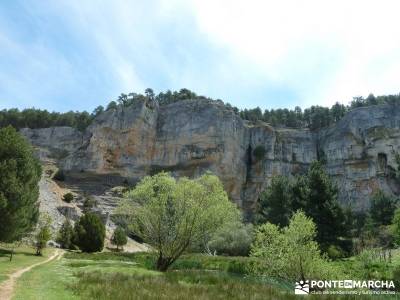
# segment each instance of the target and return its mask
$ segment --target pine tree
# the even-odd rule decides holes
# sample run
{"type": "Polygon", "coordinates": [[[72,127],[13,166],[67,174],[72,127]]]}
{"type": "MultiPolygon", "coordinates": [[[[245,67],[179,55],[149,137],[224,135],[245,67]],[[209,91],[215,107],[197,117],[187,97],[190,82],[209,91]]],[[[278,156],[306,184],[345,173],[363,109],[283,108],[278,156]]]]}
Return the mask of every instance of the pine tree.
{"type": "Polygon", "coordinates": [[[39,192],[38,184],[41,174],[41,167],[38,161],[34,156],[31,146],[28,143],[16,130],[10,127],[0,129],[0,218],[1,222],[0,231],[0,241],[5,242],[12,242],[18,240],[31,231],[38,220],[39,208],[38,200],[39,192]]]}
{"type": "Polygon", "coordinates": [[[320,244],[322,249],[326,249],[329,245],[337,242],[337,237],[344,233],[344,214],[337,200],[337,188],[323,169],[321,163],[315,160],[311,165],[307,175],[307,179],[309,191],[306,207],[304,209],[306,215],[312,218],[317,225],[318,230],[316,239],[320,244]]]}
{"type": "Polygon", "coordinates": [[[84,252],[95,252],[100,251],[104,248],[105,227],[101,220],[99,216],[93,213],[87,213],[80,217],[79,221],[75,224],[74,233],[74,241],[77,246],[84,252]]]}
{"type": "Polygon", "coordinates": [[[371,200],[370,215],[376,226],[377,225],[387,225],[391,224],[393,217],[397,204],[397,199],[385,194],[382,190],[378,190],[373,196],[371,200]]]}
{"type": "Polygon", "coordinates": [[[337,188],[326,173],[323,168],[320,162],[315,161],[311,164],[310,168],[305,176],[296,176],[293,180],[283,176],[277,176],[272,179],[270,186],[261,194],[256,219],[256,223],[262,223],[269,222],[281,226],[286,226],[290,218],[296,211],[301,210],[316,223],[318,229],[316,239],[320,244],[322,249],[325,250],[332,244],[337,244],[339,236],[345,235],[345,217],[342,209],[337,200],[337,188]]]}
{"type": "Polygon", "coordinates": [[[276,176],[272,178],[271,185],[261,194],[258,205],[259,205],[258,212],[256,216],[256,223],[264,223],[267,221],[280,226],[284,226],[288,225],[292,212],[292,186],[290,181],[287,177],[283,176],[276,176]]]}

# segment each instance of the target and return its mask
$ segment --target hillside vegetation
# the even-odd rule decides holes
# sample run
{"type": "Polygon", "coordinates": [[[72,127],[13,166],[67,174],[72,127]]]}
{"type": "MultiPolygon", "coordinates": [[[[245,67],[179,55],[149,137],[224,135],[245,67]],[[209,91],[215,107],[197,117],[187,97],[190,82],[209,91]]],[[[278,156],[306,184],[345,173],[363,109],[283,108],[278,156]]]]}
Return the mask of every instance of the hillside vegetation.
{"type": "MultiPolygon", "coordinates": [[[[82,131],[90,125],[95,117],[105,111],[115,109],[119,106],[127,107],[141,101],[152,101],[156,102],[161,106],[189,99],[208,100],[214,100],[208,97],[198,95],[194,92],[184,88],[173,92],[169,90],[155,95],[152,89],[146,89],[144,94],[136,93],[121,94],[116,101],[111,101],[106,107],[100,106],[94,109],[92,113],[73,111],[62,113],[32,108],[25,109],[21,111],[15,108],[0,110],[0,127],[4,127],[10,125],[16,128],[45,128],[55,126],[67,126],[76,128],[82,131]]],[[[253,121],[251,122],[261,121],[269,123],[273,126],[295,128],[307,128],[314,130],[328,126],[338,121],[349,111],[356,108],[382,104],[389,104],[396,105],[400,103],[400,94],[394,95],[375,96],[371,93],[367,98],[359,97],[354,97],[348,106],[337,102],[331,107],[313,106],[303,110],[298,105],[293,109],[282,108],[266,110],[262,111],[259,107],[252,109],[247,109],[240,110],[227,102],[225,106],[230,109],[244,120],[253,121]]],[[[220,99],[215,100],[224,103],[220,99]]]]}

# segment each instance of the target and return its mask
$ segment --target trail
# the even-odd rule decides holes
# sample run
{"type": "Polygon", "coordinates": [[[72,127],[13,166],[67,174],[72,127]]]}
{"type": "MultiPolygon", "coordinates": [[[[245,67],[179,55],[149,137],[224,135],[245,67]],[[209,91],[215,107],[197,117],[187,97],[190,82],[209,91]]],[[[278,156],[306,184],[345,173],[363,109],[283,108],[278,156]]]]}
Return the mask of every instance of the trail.
{"type": "Polygon", "coordinates": [[[49,262],[55,259],[55,258],[59,259],[62,255],[63,253],[58,249],[56,249],[55,253],[50,257],[44,261],[37,263],[22,269],[18,270],[11,274],[7,280],[1,284],[0,285],[0,300],[11,300],[14,290],[15,284],[18,278],[22,276],[24,273],[29,271],[33,268],[38,266],[49,262]]]}

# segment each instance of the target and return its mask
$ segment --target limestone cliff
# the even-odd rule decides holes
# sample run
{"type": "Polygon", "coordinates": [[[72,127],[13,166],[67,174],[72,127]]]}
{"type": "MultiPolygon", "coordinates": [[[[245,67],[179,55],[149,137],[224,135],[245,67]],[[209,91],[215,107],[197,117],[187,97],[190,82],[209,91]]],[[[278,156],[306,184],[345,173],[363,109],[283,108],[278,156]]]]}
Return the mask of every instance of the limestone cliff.
{"type": "Polygon", "coordinates": [[[37,147],[42,160],[54,159],[61,168],[70,172],[70,176],[79,173],[81,178],[84,173],[108,176],[118,184],[118,180],[127,180],[134,183],[145,175],[167,170],[178,176],[196,176],[208,170],[213,172],[219,176],[231,198],[248,213],[251,213],[259,193],[269,182],[272,176],[279,174],[289,175],[304,172],[312,161],[318,158],[326,160],[326,168],[338,184],[340,192],[340,201],[352,204],[355,209],[365,208],[369,202],[369,197],[374,190],[381,188],[390,193],[399,194],[398,184],[390,175],[391,169],[397,167],[394,158],[396,153],[400,151],[400,110],[396,107],[387,105],[356,109],[352,111],[332,127],[315,132],[307,130],[274,128],[264,123],[251,124],[241,119],[221,102],[208,100],[187,100],[160,107],[156,103],[143,101],[129,107],[121,107],[101,113],[83,133],[69,127],[60,127],[41,129],[24,129],[20,131],[37,147]],[[254,149],[261,146],[265,149],[265,154],[262,158],[254,156],[254,149]]]}

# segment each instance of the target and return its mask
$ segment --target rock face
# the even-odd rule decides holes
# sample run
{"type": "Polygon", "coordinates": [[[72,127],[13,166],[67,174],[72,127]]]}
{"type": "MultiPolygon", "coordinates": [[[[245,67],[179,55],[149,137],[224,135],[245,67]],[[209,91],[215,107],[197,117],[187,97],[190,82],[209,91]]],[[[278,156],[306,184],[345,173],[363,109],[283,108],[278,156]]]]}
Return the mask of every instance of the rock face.
{"type": "Polygon", "coordinates": [[[339,187],[341,203],[346,203],[357,209],[363,209],[368,208],[370,195],[378,189],[390,194],[399,195],[400,181],[396,180],[393,175],[394,171],[398,166],[395,159],[396,154],[400,153],[400,106],[382,105],[355,109],[334,126],[320,131],[318,135],[318,140],[320,152],[326,159],[328,172],[336,181],[339,187]]]}
{"type": "Polygon", "coordinates": [[[20,130],[38,149],[41,160],[54,159],[61,168],[70,172],[71,176],[75,173],[106,176],[115,181],[109,184],[118,185],[122,179],[134,183],[144,176],[166,170],[177,176],[197,176],[209,170],[219,176],[232,200],[236,202],[246,213],[251,214],[260,191],[268,185],[272,176],[280,174],[289,176],[306,171],[312,160],[321,159],[326,160],[326,169],[338,184],[340,201],[351,204],[355,209],[362,209],[368,206],[371,193],[380,188],[389,193],[396,194],[400,192],[397,182],[390,174],[392,169],[396,168],[395,154],[400,151],[400,108],[386,105],[355,109],[333,126],[316,132],[307,130],[274,128],[264,123],[251,124],[241,119],[231,110],[218,101],[200,100],[187,100],[160,107],[154,102],[140,102],[133,106],[107,111],[98,116],[84,133],[68,127],[58,127],[42,129],[26,129],[20,130]],[[262,157],[255,155],[255,148],[264,150],[262,157]]]}

